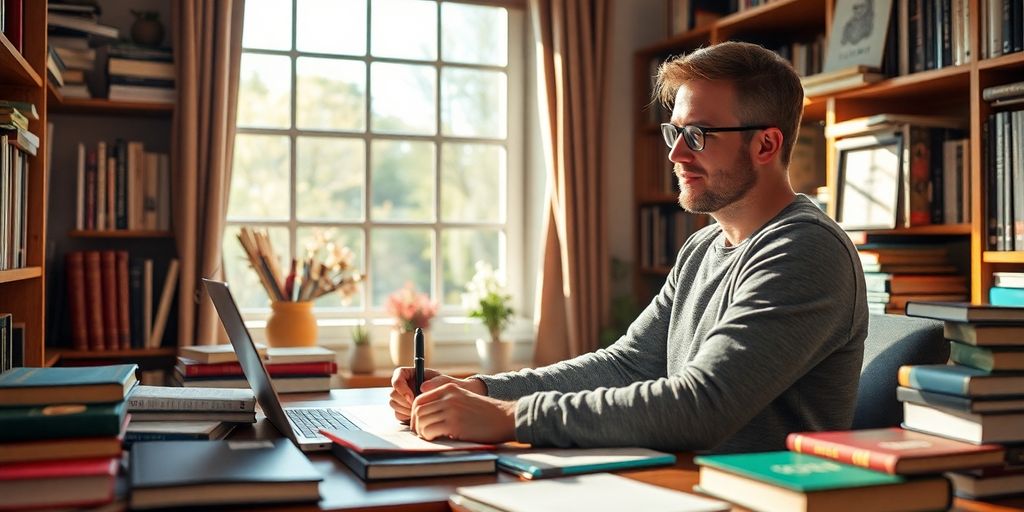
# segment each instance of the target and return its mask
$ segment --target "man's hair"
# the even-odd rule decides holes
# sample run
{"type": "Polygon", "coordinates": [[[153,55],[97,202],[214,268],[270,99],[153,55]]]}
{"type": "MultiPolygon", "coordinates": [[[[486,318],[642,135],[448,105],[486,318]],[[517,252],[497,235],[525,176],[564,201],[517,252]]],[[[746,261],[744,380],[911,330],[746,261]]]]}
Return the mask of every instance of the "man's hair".
{"type": "Polygon", "coordinates": [[[689,54],[672,57],[659,67],[655,95],[662,103],[671,108],[680,87],[693,80],[726,81],[733,84],[737,100],[735,115],[743,125],[770,125],[779,128],[783,135],[781,153],[783,166],[788,166],[802,115],[804,94],[799,78],[789,63],[773,52],[754,44],[742,42],[725,42],[697,50],[689,54]]]}

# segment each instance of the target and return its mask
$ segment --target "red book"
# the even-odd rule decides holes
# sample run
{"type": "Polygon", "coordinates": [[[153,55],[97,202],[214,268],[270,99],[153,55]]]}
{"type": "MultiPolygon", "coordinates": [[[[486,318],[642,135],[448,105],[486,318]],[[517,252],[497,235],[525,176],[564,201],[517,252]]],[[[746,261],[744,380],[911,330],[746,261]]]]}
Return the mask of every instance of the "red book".
{"type": "MultiPolygon", "coordinates": [[[[236,362],[205,364],[196,361],[183,358],[179,358],[178,367],[184,376],[189,377],[234,376],[242,376],[243,374],[240,364],[236,362]]],[[[313,362],[309,363],[265,364],[270,376],[328,375],[336,373],[338,365],[334,362],[313,362]]]]}
{"type": "Polygon", "coordinates": [[[115,253],[116,259],[117,289],[117,315],[118,319],[117,328],[120,349],[125,350],[131,349],[131,338],[129,300],[129,257],[127,251],[118,251],[115,253]]]}
{"type": "Polygon", "coordinates": [[[107,350],[116,350],[120,347],[118,314],[117,271],[116,254],[112,251],[102,251],[101,256],[102,294],[103,301],[102,306],[105,338],[107,350]]]}
{"type": "Polygon", "coordinates": [[[1002,464],[1005,456],[1003,447],[996,445],[975,445],[893,427],[882,429],[794,433],[787,435],[787,447],[790,451],[818,456],[882,472],[901,475],[935,473],[959,469],[984,467],[1002,464]]]}
{"type": "Polygon", "coordinates": [[[89,350],[100,351],[105,349],[105,337],[102,305],[103,301],[100,256],[99,251],[87,251],[84,256],[85,270],[86,309],[88,313],[88,319],[87,323],[89,336],[89,350]]]}
{"type": "Polygon", "coordinates": [[[111,502],[114,497],[114,485],[119,464],[120,457],[108,458],[80,459],[19,463],[0,465],[0,495],[4,496],[0,504],[0,509],[19,509],[49,507],[76,507],[96,505],[111,502]]]}
{"type": "Polygon", "coordinates": [[[87,326],[85,272],[84,253],[79,251],[66,253],[65,264],[68,302],[70,311],[72,343],[75,350],[89,350],[89,334],[87,326]]]}

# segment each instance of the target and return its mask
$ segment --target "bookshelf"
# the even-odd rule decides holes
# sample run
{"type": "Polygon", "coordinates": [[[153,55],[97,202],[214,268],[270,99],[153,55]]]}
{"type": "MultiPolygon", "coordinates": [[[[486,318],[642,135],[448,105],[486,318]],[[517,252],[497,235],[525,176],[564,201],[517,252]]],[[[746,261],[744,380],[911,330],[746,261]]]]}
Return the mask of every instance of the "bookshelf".
{"type": "MultiPolygon", "coordinates": [[[[885,113],[957,116],[969,122],[970,185],[970,222],[851,233],[854,240],[916,242],[948,244],[955,259],[954,263],[969,280],[971,302],[986,303],[994,271],[1024,271],[1024,251],[989,251],[987,243],[988,238],[985,173],[983,165],[983,127],[992,109],[981,97],[984,87],[1019,81],[1024,74],[1024,53],[1018,52],[987,59],[979,58],[982,38],[981,0],[967,0],[969,18],[968,33],[972,55],[968,63],[898,76],[858,88],[810,98],[804,109],[804,124],[815,123],[826,126],[857,117],[885,113]]],[[[836,0],[780,0],[720,18],[710,24],[669,38],[635,53],[636,114],[634,136],[634,203],[637,213],[637,261],[640,261],[640,210],[653,204],[673,205],[676,199],[674,195],[652,193],[649,186],[652,176],[664,170],[651,161],[665,161],[666,150],[650,143],[659,134],[652,132],[653,117],[646,107],[650,102],[651,61],[727,40],[741,40],[760,43],[782,34],[803,34],[818,31],[829,35],[836,0]]],[[[642,304],[651,297],[666,275],[668,268],[639,266],[636,287],[637,296],[642,304]]],[[[837,182],[835,174],[834,140],[825,138],[825,165],[822,184],[836,198],[837,182]]],[[[829,213],[835,216],[833,201],[829,213]]]]}
{"type": "Polygon", "coordinates": [[[25,322],[25,365],[36,367],[44,365],[45,311],[45,280],[46,264],[45,243],[47,223],[47,134],[46,97],[44,77],[46,73],[46,2],[23,2],[23,44],[20,52],[4,35],[0,34],[0,99],[32,102],[39,113],[39,119],[30,121],[29,130],[40,138],[37,155],[28,159],[28,181],[26,267],[0,272],[0,313],[12,313],[14,322],[25,322]]]}

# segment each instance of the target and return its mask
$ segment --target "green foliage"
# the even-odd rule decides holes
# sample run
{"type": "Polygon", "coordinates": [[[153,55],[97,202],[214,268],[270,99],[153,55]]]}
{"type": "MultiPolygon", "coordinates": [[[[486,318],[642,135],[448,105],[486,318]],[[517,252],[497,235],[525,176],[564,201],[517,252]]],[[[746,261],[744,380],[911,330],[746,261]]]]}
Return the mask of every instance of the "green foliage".
{"type": "Polygon", "coordinates": [[[364,324],[358,324],[352,328],[351,334],[353,343],[356,346],[361,346],[368,345],[370,342],[369,330],[364,324]]]}

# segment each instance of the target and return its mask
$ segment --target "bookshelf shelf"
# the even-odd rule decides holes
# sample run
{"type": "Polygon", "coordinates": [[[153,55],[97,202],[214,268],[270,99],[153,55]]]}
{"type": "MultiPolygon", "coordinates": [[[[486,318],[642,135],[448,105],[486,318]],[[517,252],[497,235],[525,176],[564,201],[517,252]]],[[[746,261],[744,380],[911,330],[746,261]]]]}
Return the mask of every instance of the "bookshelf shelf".
{"type": "Polygon", "coordinates": [[[1024,52],[1018,52],[998,57],[981,60],[978,64],[978,68],[981,70],[985,70],[997,68],[1003,69],[1007,68],[1016,69],[1024,68],[1024,52]]]}
{"type": "Polygon", "coordinates": [[[717,39],[722,40],[730,39],[734,34],[745,33],[756,33],[761,34],[784,30],[788,32],[798,31],[802,29],[824,29],[824,22],[826,14],[826,3],[819,0],[782,0],[752,8],[722,18],[716,23],[717,39]]]}
{"type": "Polygon", "coordinates": [[[49,107],[51,112],[69,114],[79,114],[139,116],[168,117],[172,115],[174,108],[172,104],[137,102],[129,102],[95,98],[86,99],[82,98],[65,98],[52,85],[48,83],[49,107]]]}
{"type": "Polygon", "coordinates": [[[40,267],[26,267],[28,268],[23,268],[11,270],[0,271],[0,283],[14,282],[38,278],[42,275],[42,271],[40,267]]]}
{"type": "Polygon", "coordinates": [[[119,359],[118,358],[134,359],[141,358],[165,358],[177,356],[177,349],[172,347],[151,349],[112,350],[98,351],[85,351],[69,349],[53,348],[46,348],[47,360],[53,355],[65,360],[119,359]]]}
{"type": "Polygon", "coordinates": [[[175,235],[171,231],[153,230],[73,230],[68,233],[68,237],[85,238],[101,238],[116,239],[139,238],[171,238],[175,235]]]}
{"type": "Polygon", "coordinates": [[[982,258],[985,263],[1024,263],[1024,251],[984,251],[982,258]]]}
{"type": "Polygon", "coordinates": [[[919,235],[923,236],[934,235],[948,235],[952,236],[961,235],[971,235],[971,224],[954,224],[952,225],[934,225],[918,226],[906,228],[899,228],[888,230],[874,230],[866,232],[850,232],[851,238],[855,236],[860,236],[864,234],[877,235],[919,235]]]}
{"type": "Polygon", "coordinates": [[[919,99],[923,96],[955,95],[955,97],[963,97],[970,90],[970,65],[965,64],[895,77],[860,88],[836,94],[837,99],[870,99],[874,100],[889,99],[919,99]]]}
{"type": "Polygon", "coordinates": [[[40,87],[43,81],[39,75],[25,59],[24,57],[2,33],[0,33],[0,77],[3,77],[0,81],[6,84],[33,87],[40,87]]]}

